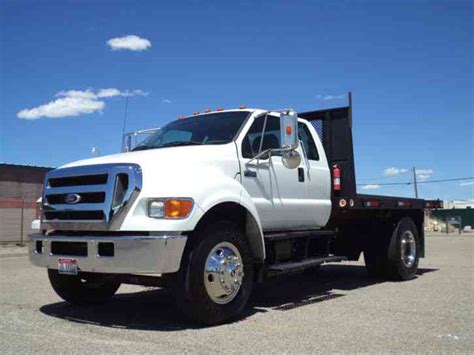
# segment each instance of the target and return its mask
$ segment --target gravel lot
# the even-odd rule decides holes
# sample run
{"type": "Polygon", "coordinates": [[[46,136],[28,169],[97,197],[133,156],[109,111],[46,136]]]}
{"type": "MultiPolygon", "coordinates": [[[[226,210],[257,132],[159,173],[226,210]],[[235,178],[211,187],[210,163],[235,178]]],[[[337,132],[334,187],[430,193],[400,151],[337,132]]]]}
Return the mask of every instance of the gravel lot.
{"type": "Polygon", "coordinates": [[[258,289],[244,318],[234,323],[211,328],[198,328],[181,316],[167,290],[130,286],[122,286],[114,299],[102,307],[78,308],[62,302],[50,287],[45,270],[30,266],[23,247],[0,252],[0,353],[63,352],[81,353],[88,352],[223,352],[363,352],[449,352],[456,351],[471,352],[474,348],[474,236],[427,237],[427,258],[422,260],[418,278],[408,282],[390,282],[376,283],[365,276],[365,270],[361,262],[329,265],[323,267],[317,275],[300,275],[292,278],[278,279],[258,289]]]}

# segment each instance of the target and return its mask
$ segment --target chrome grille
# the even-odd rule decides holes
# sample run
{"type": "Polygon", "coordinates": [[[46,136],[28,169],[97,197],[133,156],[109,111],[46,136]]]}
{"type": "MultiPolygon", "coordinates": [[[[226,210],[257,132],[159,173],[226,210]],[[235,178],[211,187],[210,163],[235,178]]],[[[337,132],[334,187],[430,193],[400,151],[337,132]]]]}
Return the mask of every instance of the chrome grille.
{"type": "MultiPolygon", "coordinates": [[[[79,202],[77,202],[81,204],[84,203],[101,203],[105,202],[105,196],[106,196],[105,192],[86,192],[80,194],[81,198],[79,202]]],[[[46,196],[46,201],[48,205],[64,204],[67,194],[62,193],[64,194],[50,194],[46,196]]]]}
{"type": "Polygon", "coordinates": [[[99,174],[95,175],[74,176],[66,177],[50,178],[48,181],[48,186],[51,187],[77,186],[92,185],[99,185],[107,183],[108,174],[99,174]]]}
{"type": "Polygon", "coordinates": [[[42,204],[41,228],[57,230],[115,230],[119,228],[127,211],[137,196],[142,186],[141,168],[135,164],[105,164],[58,169],[50,172],[46,175],[42,204]]]}

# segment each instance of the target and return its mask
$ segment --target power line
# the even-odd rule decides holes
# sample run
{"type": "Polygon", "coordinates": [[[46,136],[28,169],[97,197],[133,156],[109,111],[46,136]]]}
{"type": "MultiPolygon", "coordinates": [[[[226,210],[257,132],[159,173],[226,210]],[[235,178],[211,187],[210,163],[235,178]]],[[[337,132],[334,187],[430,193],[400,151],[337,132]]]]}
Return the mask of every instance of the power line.
{"type": "Polygon", "coordinates": [[[381,180],[385,180],[393,178],[393,176],[380,176],[382,177],[366,178],[361,178],[357,180],[362,181],[368,181],[369,184],[370,182],[376,180],[374,181],[381,180]]]}
{"type": "Polygon", "coordinates": [[[441,182],[456,181],[469,180],[473,180],[474,178],[474,177],[465,177],[463,178],[459,178],[443,179],[435,180],[419,181],[417,182],[418,184],[423,183],[430,183],[441,182]]]}
{"type": "MultiPolygon", "coordinates": [[[[459,178],[441,179],[435,180],[419,181],[415,182],[418,184],[433,183],[444,182],[457,181],[470,180],[474,180],[474,177],[462,177],[464,178],[459,178]]],[[[383,183],[371,183],[369,184],[367,183],[362,184],[360,183],[356,185],[378,185],[382,186],[401,185],[410,185],[414,184],[414,181],[411,181],[407,182],[403,182],[383,183]]]]}

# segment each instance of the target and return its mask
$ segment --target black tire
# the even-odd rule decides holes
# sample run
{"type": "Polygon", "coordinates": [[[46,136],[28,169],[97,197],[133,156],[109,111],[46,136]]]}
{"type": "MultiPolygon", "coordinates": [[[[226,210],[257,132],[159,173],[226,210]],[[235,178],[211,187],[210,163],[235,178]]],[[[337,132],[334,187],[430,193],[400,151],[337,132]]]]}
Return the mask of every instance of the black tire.
{"type": "Polygon", "coordinates": [[[175,293],[178,304],[183,312],[196,322],[207,325],[217,325],[228,321],[241,314],[246,305],[253,288],[254,274],[253,258],[247,241],[242,231],[232,222],[223,220],[208,224],[201,230],[195,231],[188,239],[189,244],[183,256],[179,272],[172,276],[171,287],[175,293]],[[243,277],[240,287],[233,298],[228,303],[222,304],[216,303],[208,294],[204,281],[206,260],[214,247],[224,242],[228,242],[237,248],[242,260],[243,270],[243,277]]]}
{"type": "Polygon", "coordinates": [[[398,222],[396,226],[391,232],[387,230],[381,229],[382,236],[374,234],[364,252],[364,258],[367,271],[369,276],[381,279],[404,280],[408,280],[414,277],[418,268],[419,258],[419,251],[420,249],[418,231],[412,219],[408,217],[404,217],[398,222]],[[413,236],[415,245],[415,254],[412,266],[407,266],[402,259],[402,245],[401,240],[405,233],[409,233],[413,236]],[[389,234],[384,239],[383,235],[384,233],[389,234]]]}
{"type": "Polygon", "coordinates": [[[412,219],[408,217],[404,217],[399,222],[392,235],[388,249],[387,262],[387,277],[394,280],[408,280],[414,278],[418,269],[419,259],[419,253],[420,247],[418,231],[416,226],[412,219]],[[413,238],[413,246],[410,246],[409,243],[402,243],[402,240],[405,240],[413,238]],[[414,258],[410,260],[403,260],[402,254],[406,255],[409,254],[414,258]]]}
{"type": "Polygon", "coordinates": [[[105,302],[112,298],[120,286],[120,284],[97,274],[91,274],[86,276],[82,275],[67,275],[59,274],[57,270],[48,269],[48,274],[50,282],[53,288],[58,295],[67,302],[77,305],[98,304],[105,302]]]}

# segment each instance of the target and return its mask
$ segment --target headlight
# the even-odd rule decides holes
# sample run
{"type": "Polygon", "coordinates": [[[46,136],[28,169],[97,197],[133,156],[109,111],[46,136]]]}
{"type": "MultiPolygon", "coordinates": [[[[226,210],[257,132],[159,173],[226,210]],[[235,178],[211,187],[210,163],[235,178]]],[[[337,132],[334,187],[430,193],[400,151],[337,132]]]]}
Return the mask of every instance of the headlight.
{"type": "Polygon", "coordinates": [[[177,219],[186,218],[191,213],[193,206],[193,200],[188,198],[177,199],[175,198],[170,198],[166,199],[153,199],[148,201],[148,216],[154,218],[158,218],[177,219]]]}
{"type": "Polygon", "coordinates": [[[164,216],[164,201],[154,200],[150,200],[148,203],[148,216],[154,218],[163,218],[164,216]]]}

